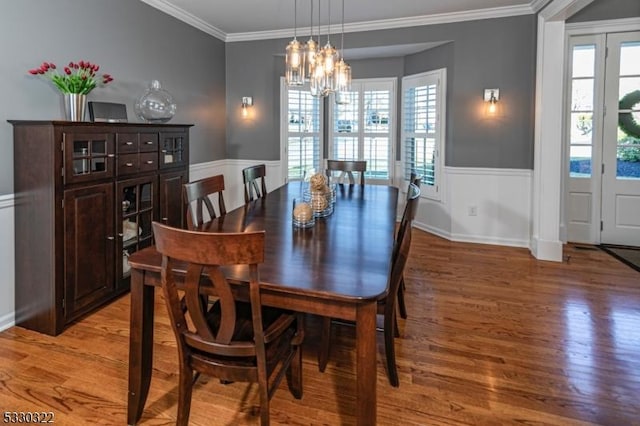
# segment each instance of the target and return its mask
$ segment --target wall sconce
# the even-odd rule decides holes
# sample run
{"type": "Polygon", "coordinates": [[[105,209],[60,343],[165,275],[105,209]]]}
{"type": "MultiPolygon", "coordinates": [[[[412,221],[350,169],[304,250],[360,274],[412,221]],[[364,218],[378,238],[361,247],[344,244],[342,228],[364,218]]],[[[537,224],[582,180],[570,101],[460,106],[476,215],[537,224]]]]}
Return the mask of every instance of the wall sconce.
{"type": "Polygon", "coordinates": [[[251,97],[242,97],[241,110],[242,108],[242,116],[243,118],[247,118],[249,114],[249,107],[253,106],[253,98],[251,97]]]}
{"type": "Polygon", "coordinates": [[[498,113],[499,89],[485,89],[484,91],[485,113],[486,116],[496,116],[498,113]]]}

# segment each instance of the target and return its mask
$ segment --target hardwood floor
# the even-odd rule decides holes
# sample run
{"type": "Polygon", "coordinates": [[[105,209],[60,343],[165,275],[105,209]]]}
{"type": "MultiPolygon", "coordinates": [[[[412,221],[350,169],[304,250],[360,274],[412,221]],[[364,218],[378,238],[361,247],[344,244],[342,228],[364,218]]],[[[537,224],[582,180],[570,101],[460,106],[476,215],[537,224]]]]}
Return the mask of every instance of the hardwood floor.
{"type": "MultiPolygon", "coordinates": [[[[483,425],[516,424],[578,425],[640,425],[640,274],[602,251],[566,246],[564,263],[535,261],[526,249],[450,242],[415,229],[412,250],[406,272],[408,320],[399,320],[402,337],[395,340],[401,387],[392,389],[386,378],[382,334],[378,336],[378,418],[381,425],[483,425]]],[[[122,425],[126,423],[129,299],[127,295],[69,328],[59,337],[50,337],[15,327],[0,333],[0,406],[3,411],[54,412],[56,425],[122,425]]],[[[349,327],[334,327],[333,350],[325,373],[318,372],[316,359],[318,320],[309,317],[305,353],[303,400],[295,400],[283,384],[271,402],[272,423],[294,425],[333,425],[354,423],[354,330],[349,327]]],[[[257,402],[256,387],[240,383],[221,385],[216,379],[200,378],[195,388],[191,413],[191,425],[259,424],[252,408],[257,402]]],[[[175,345],[162,300],[158,296],[153,381],[141,425],[169,425],[176,421],[177,375],[175,345]]]]}

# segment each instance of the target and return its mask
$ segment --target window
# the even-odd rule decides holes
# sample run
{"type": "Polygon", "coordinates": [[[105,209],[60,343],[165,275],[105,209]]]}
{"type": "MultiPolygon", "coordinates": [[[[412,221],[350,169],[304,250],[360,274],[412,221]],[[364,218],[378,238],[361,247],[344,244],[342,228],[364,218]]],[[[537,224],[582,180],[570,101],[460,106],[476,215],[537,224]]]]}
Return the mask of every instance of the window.
{"type": "Polygon", "coordinates": [[[281,103],[283,123],[282,127],[284,144],[283,145],[284,152],[282,157],[285,161],[287,170],[286,175],[287,180],[300,180],[304,178],[305,173],[312,169],[321,170],[321,121],[322,117],[320,99],[313,97],[310,93],[308,86],[296,87],[288,87],[281,78],[281,89],[282,99],[281,103]]]}
{"type": "Polygon", "coordinates": [[[592,43],[576,44],[572,45],[571,57],[570,98],[570,119],[569,142],[570,176],[574,178],[590,178],[592,171],[593,138],[595,83],[596,44],[592,43]]]}
{"type": "Polygon", "coordinates": [[[408,181],[412,170],[422,177],[421,194],[429,198],[440,200],[440,184],[444,143],[445,115],[446,68],[433,71],[404,77],[402,83],[402,148],[404,171],[404,180],[408,181]]]}
{"type": "Polygon", "coordinates": [[[352,91],[347,95],[351,102],[340,106],[331,101],[330,118],[329,158],[339,160],[367,160],[367,170],[365,177],[368,183],[375,183],[388,184],[392,181],[393,173],[395,145],[395,114],[396,78],[356,80],[352,81],[352,91]]]}

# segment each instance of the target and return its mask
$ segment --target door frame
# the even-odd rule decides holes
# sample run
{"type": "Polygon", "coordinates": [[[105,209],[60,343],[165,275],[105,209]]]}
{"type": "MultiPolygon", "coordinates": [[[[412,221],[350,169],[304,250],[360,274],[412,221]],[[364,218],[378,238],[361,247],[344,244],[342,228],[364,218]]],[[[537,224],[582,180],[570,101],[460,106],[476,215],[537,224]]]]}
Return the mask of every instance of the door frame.
{"type": "Polygon", "coordinates": [[[606,84],[604,73],[605,62],[598,63],[598,59],[603,59],[605,54],[607,34],[640,31],[640,18],[626,18],[622,19],[566,24],[566,30],[564,68],[565,87],[563,119],[563,160],[562,169],[563,185],[561,205],[562,207],[561,240],[567,243],[569,234],[569,210],[568,206],[570,191],[569,149],[570,145],[568,125],[569,115],[568,108],[571,96],[569,92],[571,76],[570,72],[570,62],[572,58],[571,39],[583,36],[591,36],[598,38],[597,47],[602,48],[601,57],[596,52],[596,86],[594,90],[594,121],[597,119],[601,121],[598,132],[594,134],[592,148],[592,175],[588,186],[591,191],[591,209],[589,230],[584,231],[589,235],[574,241],[584,243],[601,244],[601,233],[603,189],[603,179],[600,171],[603,158],[604,130],[603,116],[604,102],[604,92],[606,84]]]}

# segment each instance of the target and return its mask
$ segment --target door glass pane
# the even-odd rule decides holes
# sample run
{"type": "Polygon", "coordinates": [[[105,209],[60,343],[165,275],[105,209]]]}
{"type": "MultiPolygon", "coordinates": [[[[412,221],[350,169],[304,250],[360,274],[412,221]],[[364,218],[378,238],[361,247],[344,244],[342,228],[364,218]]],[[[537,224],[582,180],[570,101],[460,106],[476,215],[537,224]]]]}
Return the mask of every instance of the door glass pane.
{"type": "Polygon", "coordinates": [[[592,77],[587,79],[575,79],[572,83],[572,111],[593,111],[594,89],[594,80],[592,77]]]}
{"type": "Polygon", "coordinates": [[[582,45],[574,46],[573,52],[572,71],[572,75],[574,78],[579,77],[593,77],[595,70],[595,45],[591,44],[589,45],[582,45]]]}
{"type": "Polygon", "coordinates": [[[636,146],[624,145],[618,145],[617,152],[617,169],[616,176],[619,178],[632,179],[636,179],[640,180],[640,144],[636,144],[636,146]]]}
{"type": "Polygon", "coordinates": [[[620,76],[631,75],[640,75],[640,42],[628,42],[621,44],[620,57],[620,76]]]}
{"type": "Polygon", "coordinates": [[[580,112],[571,114],[571,128],[570,130],[571,144],[592,144],[592,138],[593,118],[592,113],[585,113],[580,112]]]}
{"type": "Polygon", "coordinates": [[[570,177],[587,177],[591,176],[592,170],[592,163],[591,159],[592,155],[592,147],[589,145],[585,146],[575,145],[570,146],[570,177]]]}

